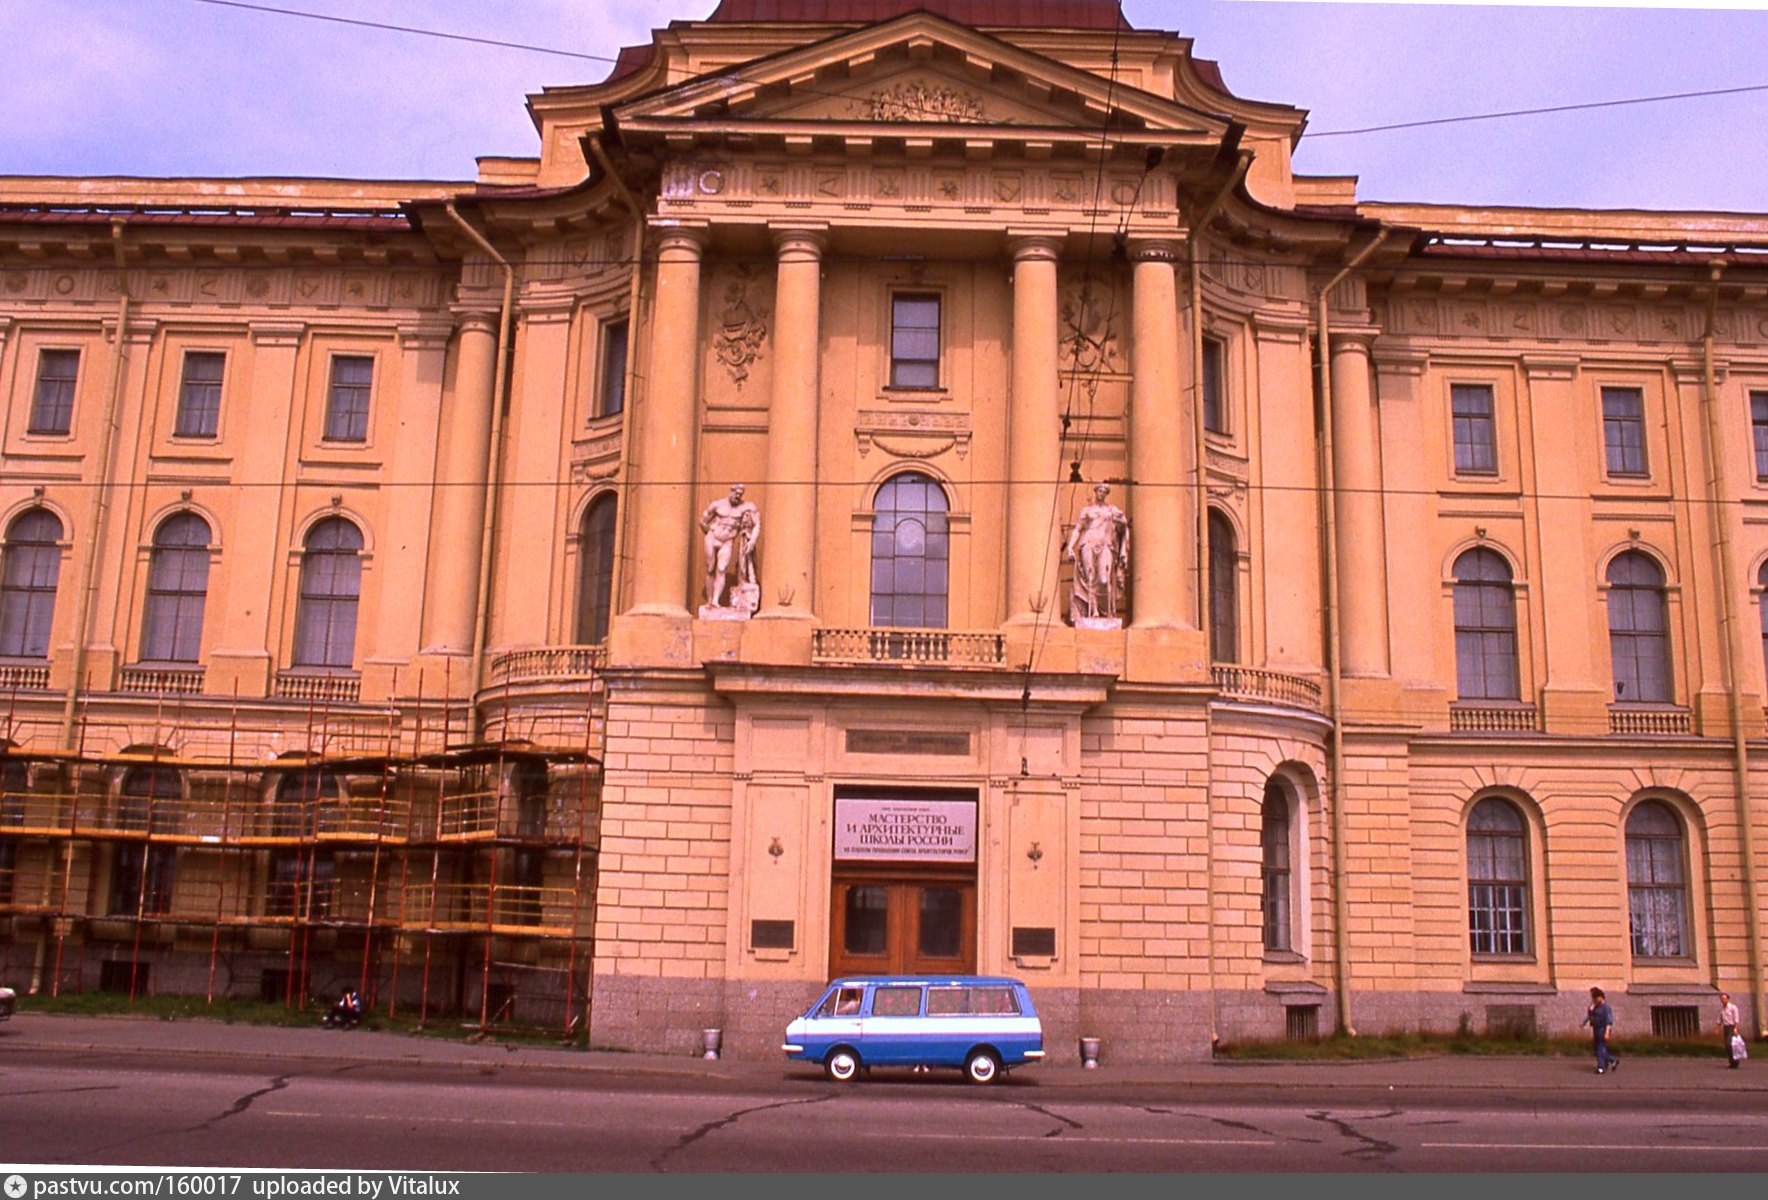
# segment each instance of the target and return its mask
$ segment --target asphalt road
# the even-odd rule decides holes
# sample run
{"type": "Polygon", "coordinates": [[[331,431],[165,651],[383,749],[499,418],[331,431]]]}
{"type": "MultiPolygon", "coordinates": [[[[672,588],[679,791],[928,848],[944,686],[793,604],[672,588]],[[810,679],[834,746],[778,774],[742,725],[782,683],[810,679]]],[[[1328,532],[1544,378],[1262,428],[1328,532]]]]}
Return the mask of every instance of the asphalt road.
{"type": "MultiPolygon", "coordinates": [[[[761,1171],[1768,1171],[1768,1092],[1669,1088],[1608,1089],[1564,1063],[1564,1087],[1389,1086],[1366,1074],[1348,1084],[1226,1076],[1220,1083],[1023,1071],[995,1087],[964,1085],[955,1074],[898,1074],[842,1087],[791,1064],[751,1064],[724,1075],[681,1070],[564,1070],[519,1063],[410,1062],[294,1054],[197,1054],[159,1048],[51,1048],[0,1038],[1,1163],[455,1171],[628,1172],[761,1171]]],[[[347,1052],[352,1035],[339,1035],[331,1048],[347,1052]]]]}

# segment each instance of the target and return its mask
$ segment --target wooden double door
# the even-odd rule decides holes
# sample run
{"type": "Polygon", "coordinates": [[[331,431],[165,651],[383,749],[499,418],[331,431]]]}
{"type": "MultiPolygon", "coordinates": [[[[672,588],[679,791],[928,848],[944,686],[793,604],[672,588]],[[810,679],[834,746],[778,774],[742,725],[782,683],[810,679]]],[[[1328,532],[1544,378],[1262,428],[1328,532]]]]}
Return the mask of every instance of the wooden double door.
{"type": "Polygon", "coordinates": [[[976,889],[974,871],[960,872],[869,865],[864,870],[856,866],[838,868],[833,880],[829,976],[873,974],[968,974],[976,971],[976,889]]]}

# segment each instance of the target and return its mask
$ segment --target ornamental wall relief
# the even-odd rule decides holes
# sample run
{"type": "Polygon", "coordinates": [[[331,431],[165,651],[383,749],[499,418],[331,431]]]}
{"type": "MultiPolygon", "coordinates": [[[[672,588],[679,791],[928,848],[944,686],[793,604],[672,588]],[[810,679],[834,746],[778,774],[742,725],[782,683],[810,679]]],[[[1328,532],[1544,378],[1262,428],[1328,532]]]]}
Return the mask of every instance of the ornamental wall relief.
{"type": "Polygon", "coordinates": [[[984,119],[982,101],[976,95],[947,86],[931,86],[922,82],[904,82],[885,89],[879,89],[848,105],[851,115],[879,122],[977,123],[984,119]]]}
{"type": "Polygon", "coordinates": [[[1064,294],[1059,307],[1060,368],[1083,376],[1089,399],[1096,399],[1101,374],[1117,373],[1122,370],[1118,331],[1123,314],[1115,311],[1116,289],[1109,281],[1089,277],[1069,286],[1064,294]]]}
{"type": "Polygon", "coordinates": [[[769,310],[757,295],[756,274],[754,267],[744,265],[737,268],[724,287],[723,303],[713,341],[718,360],[725,366],[735,386],[742,389],[767,337],[769,310]]]}

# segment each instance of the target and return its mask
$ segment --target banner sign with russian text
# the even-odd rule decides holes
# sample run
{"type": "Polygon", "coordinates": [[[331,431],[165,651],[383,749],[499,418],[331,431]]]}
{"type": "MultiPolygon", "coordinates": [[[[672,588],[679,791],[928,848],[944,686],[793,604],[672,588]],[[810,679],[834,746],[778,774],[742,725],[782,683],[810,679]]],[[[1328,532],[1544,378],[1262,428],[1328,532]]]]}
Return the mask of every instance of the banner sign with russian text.
{"type": "Polygon", "coordinates": [[[975,862],[976,804],[972,801],[929,800],[866,797],[862,798],[836,798],[834,856],[840,860],[969,863],[975,862]]]}

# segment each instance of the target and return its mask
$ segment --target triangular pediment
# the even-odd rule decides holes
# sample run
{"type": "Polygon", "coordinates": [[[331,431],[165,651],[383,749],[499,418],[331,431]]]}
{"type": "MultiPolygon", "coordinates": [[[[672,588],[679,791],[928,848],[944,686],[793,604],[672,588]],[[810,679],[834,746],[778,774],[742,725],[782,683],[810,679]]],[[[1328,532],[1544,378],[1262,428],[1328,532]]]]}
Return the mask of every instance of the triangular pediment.
{"type": "Polygon", "coordinates": [[[650,93],[614,108],[615,121],[624,128],[663,130],[688,124],[827,127],[856,124],[897,127],[908,137],[930,125],[1043,130],[1057,136],[1099,136],[1102,129],[1160,135],[1186,141],[1215,141],[1233,124],[1222,114],[1205,112],[1073,67],[929,13],[917,12],[650,93]]]}

